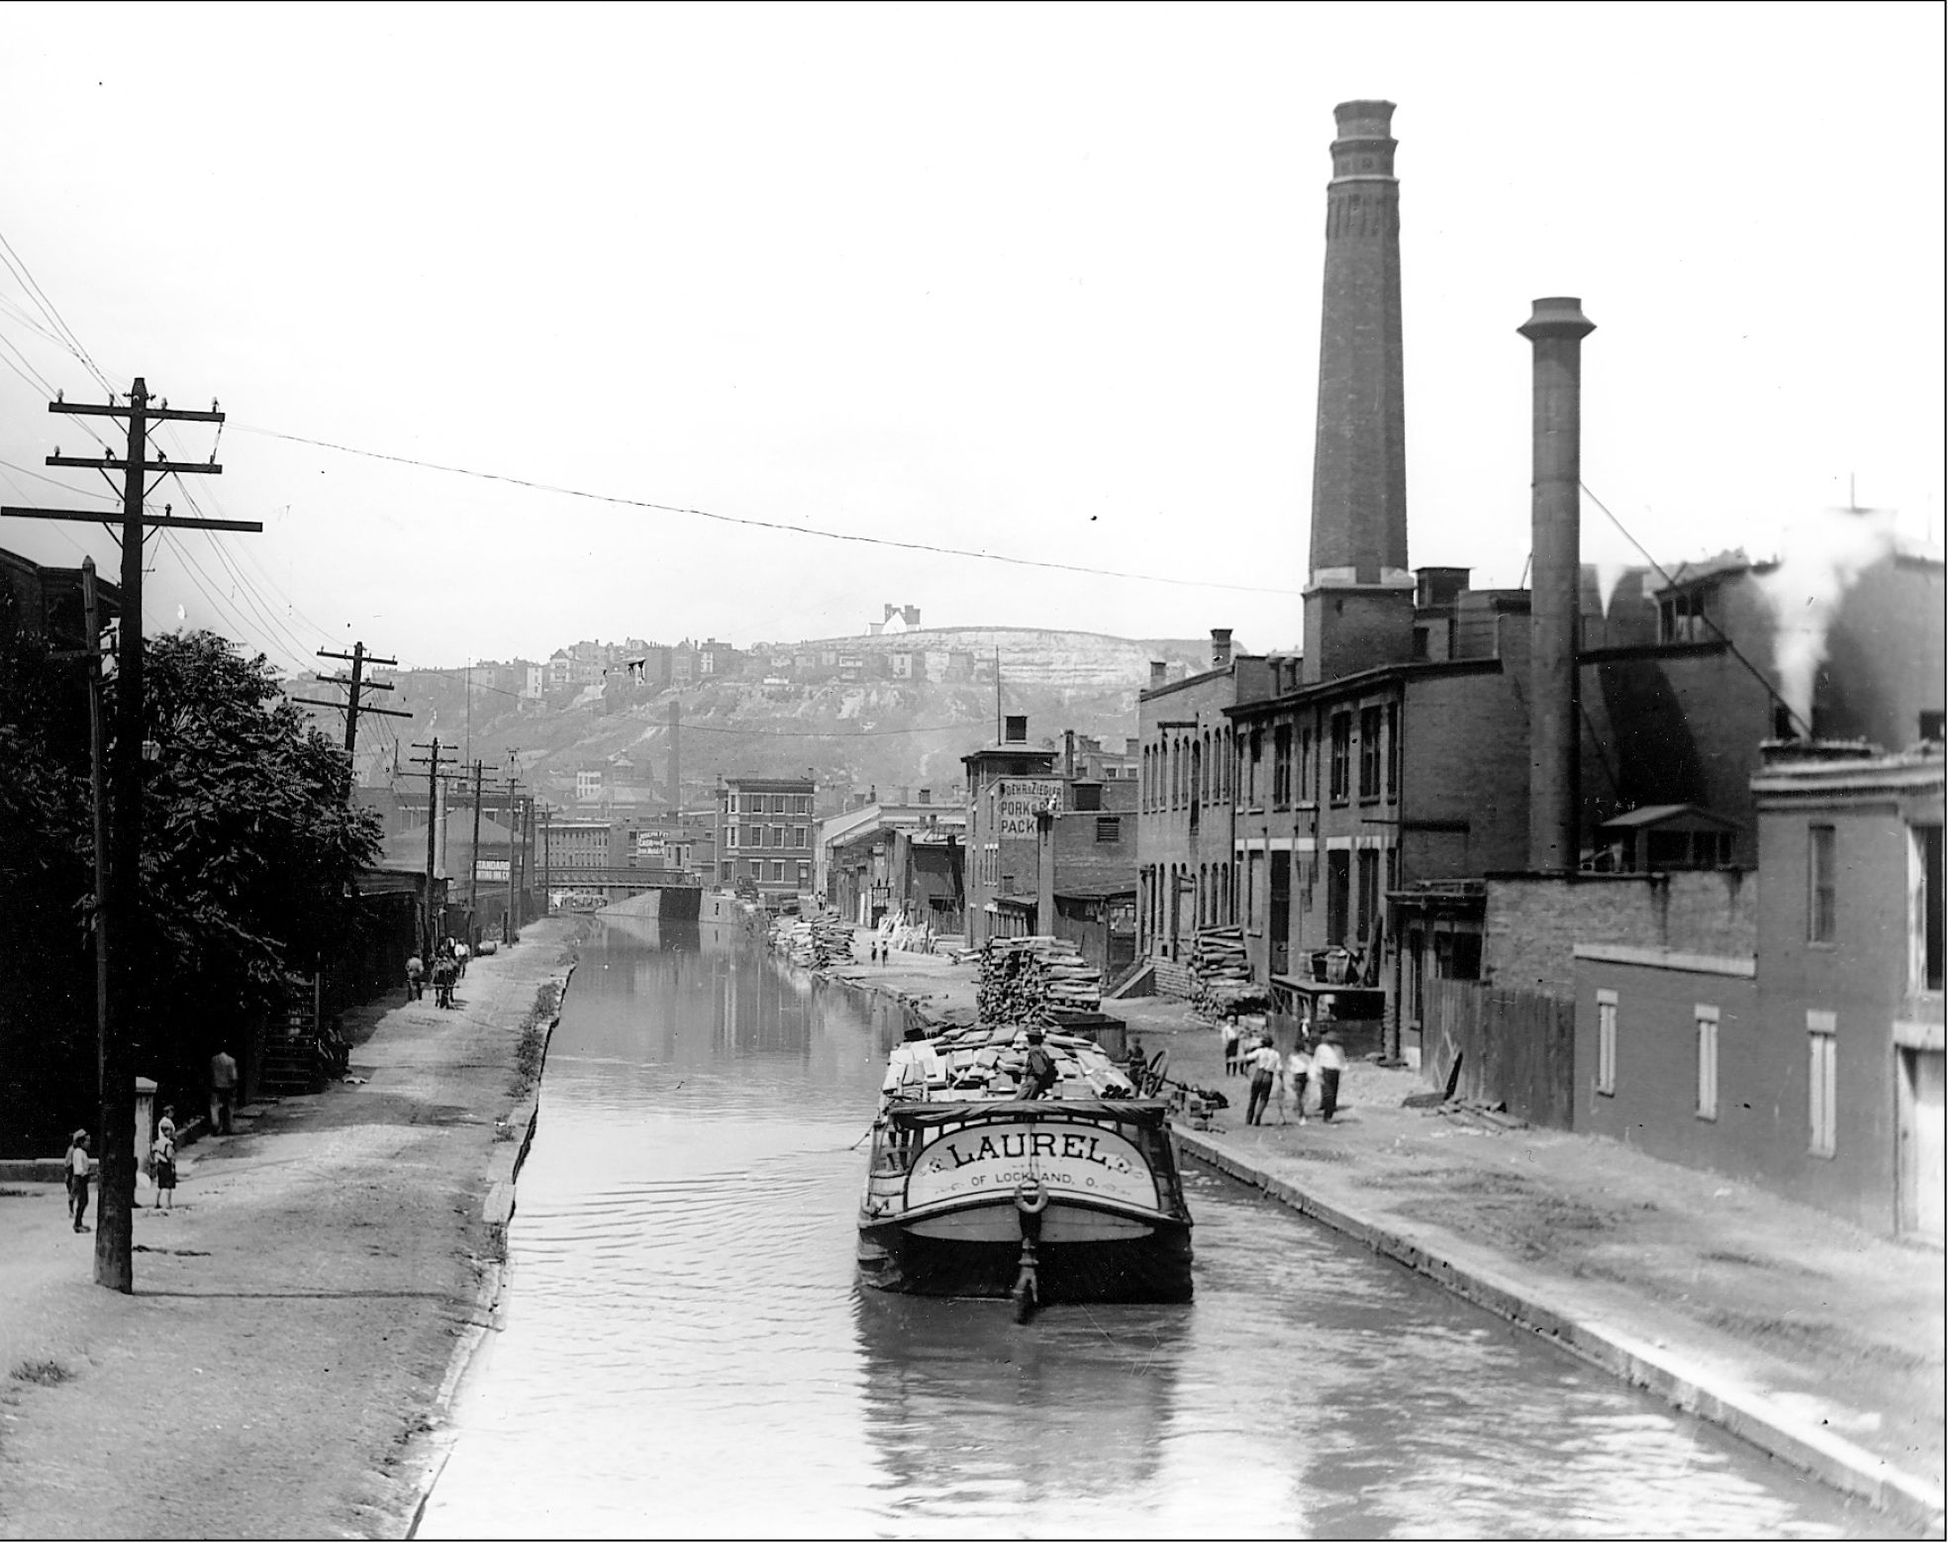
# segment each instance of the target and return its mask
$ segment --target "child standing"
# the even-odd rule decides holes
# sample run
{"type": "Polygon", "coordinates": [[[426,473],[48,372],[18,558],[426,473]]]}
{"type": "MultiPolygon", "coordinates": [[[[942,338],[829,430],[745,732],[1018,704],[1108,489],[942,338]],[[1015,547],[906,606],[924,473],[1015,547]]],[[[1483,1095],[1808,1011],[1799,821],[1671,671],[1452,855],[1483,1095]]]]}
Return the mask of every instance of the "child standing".
{"type": "Polygon", "coordinates": [[[175,1140],[174,1106],[165,1106],[152,1147],[152,1177],[156,1192],[156,1208],[171,1209],[176,1185],[175,1140]]]}
{"type": "Polygon", "coordinates": [[[89,1136],[85,1129],[78,1129],[73,1133],[65,1158],[69,1210],[73,1220],[73,1230],[78,1233],[86,1232],[85,1218],[88,1204],[91,1161],[89,1154],[89,1136]]]}

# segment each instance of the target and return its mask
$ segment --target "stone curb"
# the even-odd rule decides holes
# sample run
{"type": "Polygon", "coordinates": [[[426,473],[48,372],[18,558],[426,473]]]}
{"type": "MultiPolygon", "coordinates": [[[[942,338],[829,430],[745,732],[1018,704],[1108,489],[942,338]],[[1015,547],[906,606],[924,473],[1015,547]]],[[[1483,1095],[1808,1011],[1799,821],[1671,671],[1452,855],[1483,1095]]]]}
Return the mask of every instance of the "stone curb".
{"type": "Polygon", "coordinates": [[[1471,1246],[1448,1255],[1366,1216],[1334,1206],[1227,1148],[1213,1137],[1183,1127],[1178,1130],[1179,1145],[1197,1157],[1440,1284],[1460,1296],[1534,1332],[1627,1384],[1656,1393],[1678,1408],[1714,1424],[1828,1484],[1940,1536],[1945,1533],[1944,1489],[1907,1474],[1853,1442],[1806,1426],[1753,1391],[1611,1325],[1583,1318],[1548,1298],[1542,1287],[1506,1277],[1497,1267],[1467,1258],[1471,1246]]]}

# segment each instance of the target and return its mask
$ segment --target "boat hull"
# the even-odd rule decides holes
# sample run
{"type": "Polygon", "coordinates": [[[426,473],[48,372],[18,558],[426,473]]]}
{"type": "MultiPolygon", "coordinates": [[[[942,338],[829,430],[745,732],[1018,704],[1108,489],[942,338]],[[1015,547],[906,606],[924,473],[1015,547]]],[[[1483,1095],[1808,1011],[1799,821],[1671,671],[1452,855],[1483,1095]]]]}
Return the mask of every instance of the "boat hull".
{"type": "MultiPolygon", "coordinates": [[[[1192,1252],[1189,1222],[1170,1218],[1136,1218],[1056,1204],[1045,1213],[1039,1251],[1039,1297],[1044,1304],[1079,1302],[1182,1302],[1192,1297],[1192,1252]]],[[[1019,1216],[1012,1203],[918,1218],[861,1218],[857,1260],[863,1284],[879,1290],[940,1297],[1010,1298],[1019,1279],[1022,1248],[1019,1216]]]]}

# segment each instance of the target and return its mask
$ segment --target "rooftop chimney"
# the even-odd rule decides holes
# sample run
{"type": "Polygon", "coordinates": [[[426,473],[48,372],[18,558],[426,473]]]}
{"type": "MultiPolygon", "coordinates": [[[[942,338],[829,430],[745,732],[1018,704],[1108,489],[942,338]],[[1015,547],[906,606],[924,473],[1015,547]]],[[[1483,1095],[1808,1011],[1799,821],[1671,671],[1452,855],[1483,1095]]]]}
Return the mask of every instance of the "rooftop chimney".
{"type": "Polygon", "coordinates": [[[1076,773],[1076,733],[1072,728],[1064,732],[1063,776],[1072,780],[1076,773]]]}
{"type": "Polygon", "coordinates": [[[1580,347],[1595,325],[1583,316],[1577,297],[1553,297],[1536,299],[1532,316],[1519,330],[1532,344],[1532,576],[1529,704],[1530,708],[1529,865],[1537,871],[1574,871],[1579,857],[1579,681],[1578,677],[1579,603],[1580,347]]]}
{"type": "Polygon", "coordinates": [[[1166,684],[1168,666],[1166,661],[1158,660],[1152,660],[1150,664],[1149,684],[1151,689],[1159,688],[1166,684]]]}
{"type": "Polygon", "coordinates": [[[1215,669],[1230,663],[1233,655],[1232,644],[1232,628],[1211,628],[1211,666],[1215,669]]]}
{"type": "Polygon", "coordinates": [[[1310,547],[1311,584],[1326,574],[1360,584],[1381,583],[1386,569],[1399,574],[1408,568],[1402,331],[1399,265],[1399,185],[1394,173],[1395,140],[1389,133],[1394,104],[1383,101],[1349,101],[1336,106],[1337,137],[1331,146],[1334,176],[1329,184],[1310,547]]]}
{"type": "Polygon", "coordinates": [[[918,790],[918,803],[921,805],[928,805],[932,802],[931,791],[931,787],[923,787],[918,790]]]}
{"type": "Polygon", "coordinates": [[[1004,744],[1025,744],[1027,740],[1027,717],[1023,715],[1009,715],[1005,716],[1004,744]]]}

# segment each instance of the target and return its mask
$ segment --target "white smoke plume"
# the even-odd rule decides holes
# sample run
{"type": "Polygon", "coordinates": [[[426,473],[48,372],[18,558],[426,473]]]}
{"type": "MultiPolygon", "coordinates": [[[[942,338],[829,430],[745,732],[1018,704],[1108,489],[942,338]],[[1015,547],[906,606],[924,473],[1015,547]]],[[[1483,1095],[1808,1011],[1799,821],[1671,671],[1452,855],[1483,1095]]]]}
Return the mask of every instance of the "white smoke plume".
{"type": "Polygon", "coordinates": [[[1780,559],[1774,569],[1754,580],[1772,608],[1776,626],[1774,652],[1779,688],[1801,731],[1811,728],[1816,676],[1827,655],[1828,634],[1852,585],[1863,571],[1896,549],[1896,512],[1834,508],[1785,528],[1780,559]]]}

